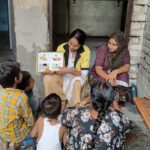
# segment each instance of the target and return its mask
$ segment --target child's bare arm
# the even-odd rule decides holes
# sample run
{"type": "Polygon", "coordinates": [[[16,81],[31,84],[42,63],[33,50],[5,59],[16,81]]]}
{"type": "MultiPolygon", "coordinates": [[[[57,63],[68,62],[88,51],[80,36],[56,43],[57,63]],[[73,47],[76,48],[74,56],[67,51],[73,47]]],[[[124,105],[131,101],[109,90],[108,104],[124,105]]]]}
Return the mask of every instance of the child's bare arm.
{"type": "Polygon", "coordinates": [[[37,137],[38,137],[38,122],[36,122],[31,132],[31,137],[34,137],[32,138],[37,137]]]}
{"type": "Polygon", "coordinates": [[[41,138],[44,126],[44,120],[43,116],[40,116],[36,122],[32,130],[31,135],[33,137],[37,137],[38,140],[41,138]]]}
{"type": "Polygon", "coordinates": [[[64,145],[66,145],[67,139],[67,128],[66,127],[62,125],[59,132],[59,138],[61,143],[62,141],[64,145]]]}

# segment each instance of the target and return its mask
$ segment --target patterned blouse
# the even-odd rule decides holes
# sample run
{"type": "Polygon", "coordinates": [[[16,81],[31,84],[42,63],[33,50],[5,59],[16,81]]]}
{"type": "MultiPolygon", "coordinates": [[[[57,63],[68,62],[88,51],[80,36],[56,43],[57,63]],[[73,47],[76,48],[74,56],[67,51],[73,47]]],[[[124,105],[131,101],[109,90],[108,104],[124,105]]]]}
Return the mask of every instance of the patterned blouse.
{"type": "MultiPolygon", "coordinates": [[[[69,108],[64,111],[60,116],[59,118],[61,123],[67,126],[69,131],[68,140],[66,145],[64,149],[67,150],[92,150],[91,145],[92,139],[94,138],[93,131],[95,120],[91,118],[90,112],[90,108],[85,107],[83,108],[69,108]]],[[[128,119],[125,115],[120,112],[116,111],[108,111],[105,116],[97,132],[97,134],[95,138],[95,150],[122,150],[123,148],[123,144],[126,138],[126,134],[130,132],[130,131],[133,127],[133,124],[128,119]]]]}

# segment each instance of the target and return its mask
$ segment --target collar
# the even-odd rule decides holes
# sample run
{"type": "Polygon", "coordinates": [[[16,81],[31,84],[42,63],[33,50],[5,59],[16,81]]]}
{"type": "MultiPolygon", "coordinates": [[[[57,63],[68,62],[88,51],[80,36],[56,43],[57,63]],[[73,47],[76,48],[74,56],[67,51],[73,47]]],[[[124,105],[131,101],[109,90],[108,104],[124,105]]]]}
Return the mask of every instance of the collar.
{"type": "Polygon", "coordinates": [[[16,91],[25,92],[23,90],[12,88],[3,88],[3,90],[12,91],[16,91]]]}
{"type": "MultiPolygon", "coordinates": [[[[69,53],[69,46],[70,45],[66,44],[63,46],[65,50],[64,56],[65,60],[65,65],[67,66],[68,65],[69,53]]],[[[84,50],[83,46],[81,47],[77,50],[77,52],[74,63],[74,67],[75,67],[77,62],[81,56],[81,53],[85,51],[84,50]]]]}

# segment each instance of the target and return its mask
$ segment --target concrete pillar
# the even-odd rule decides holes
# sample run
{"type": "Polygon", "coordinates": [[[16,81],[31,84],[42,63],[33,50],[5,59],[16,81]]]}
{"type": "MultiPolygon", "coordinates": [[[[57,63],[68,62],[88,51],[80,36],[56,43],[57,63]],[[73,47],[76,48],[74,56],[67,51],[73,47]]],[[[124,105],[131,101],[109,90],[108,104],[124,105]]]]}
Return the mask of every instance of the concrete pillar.
{"type": "Polygon", "coordinates": [[[14,22],[15,26],[16,42],[16,55],[17,61],[21,63],[22,70],[26,70],[30,72],[33,76],[35,79],[35,90],[34,88],[35,93],[39,95],[41,97],[43,97],[43,92],[42,75],[36,72],[36,55],[37,51],[41,51],[45,49],[48,49],[49,42],[48,27],[48,0],[24,0],[26,1],[19,0],[15,0],[13,1],[14,13],[14,22]]]}

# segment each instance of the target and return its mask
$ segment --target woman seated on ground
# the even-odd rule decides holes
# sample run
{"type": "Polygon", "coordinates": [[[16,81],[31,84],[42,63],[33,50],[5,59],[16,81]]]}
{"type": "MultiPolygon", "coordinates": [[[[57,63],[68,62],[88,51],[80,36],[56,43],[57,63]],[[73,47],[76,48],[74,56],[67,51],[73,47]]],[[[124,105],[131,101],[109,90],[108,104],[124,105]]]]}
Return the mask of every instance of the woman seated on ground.
{"type": "Polygon", "coordinates": [[[125,102],[126,100],[126,96],[128,92],[128,88],[129,78],[128,72],[130,67],[130,56],[129,51],[127,47],[125,37],[123,33],[119,31],[119,32],[111,34],[109,38],[108,39],[108,43],[99,47],[97,53],[95,63],[91,70],[89,78],[91,83],[99,80],[105,80],[109,82],[114,88],[115,92],[115,98],[114,105],[116,109],[120,109],[118,102],[125,102]]]}
{"type": "Polygon", "coordinates": [[[62,110],[64,109],[66,102],[67,99],[68,101],[69,106],[73,106],[77,103],[80,102],[80,94],[81,88],[84,83],[87,74],[88,74],[90,58],[90,49],[85,45],[84,44],[86,37],[85,33],[81,29],[77,29],[71,33],[70,37],[68,42],[62,44],[57,48],[57,52],[62,52],[64,55],[64,67],[60,68],[59,71],[52,71],[48,69],[45,70],[44,77],[43,81],[44,81],[45,94],[46,96],[50,94],[51,93],[56,93],[61,97],[62,101],[62,110]]]}
{"type": "Polygon", "coordinates": [[[97,82],[92,85],[91,90],[91,101],[86,100],[81,102],[82,105],[90,102],[93,104],[90,106],[84,107],[80,107],[81,105],[75,108],[72,107],[67,109],[61,114],[59,119],[62,124],[67,126],[69,130],[69,135],[67,143],[65,147],[65,150],[82,150],[80,149],[89,150],[95,149],[98,150],[119,150],[123,149],[126,136],[130,131],[133,127],[132,123],[128,120],[126,116],[121,113],[122,112],[114,110],[113,108],[109,109],[109,107],[112,103],[114,98],[114,91],[111,85],[107,82],[97,82]]]}

